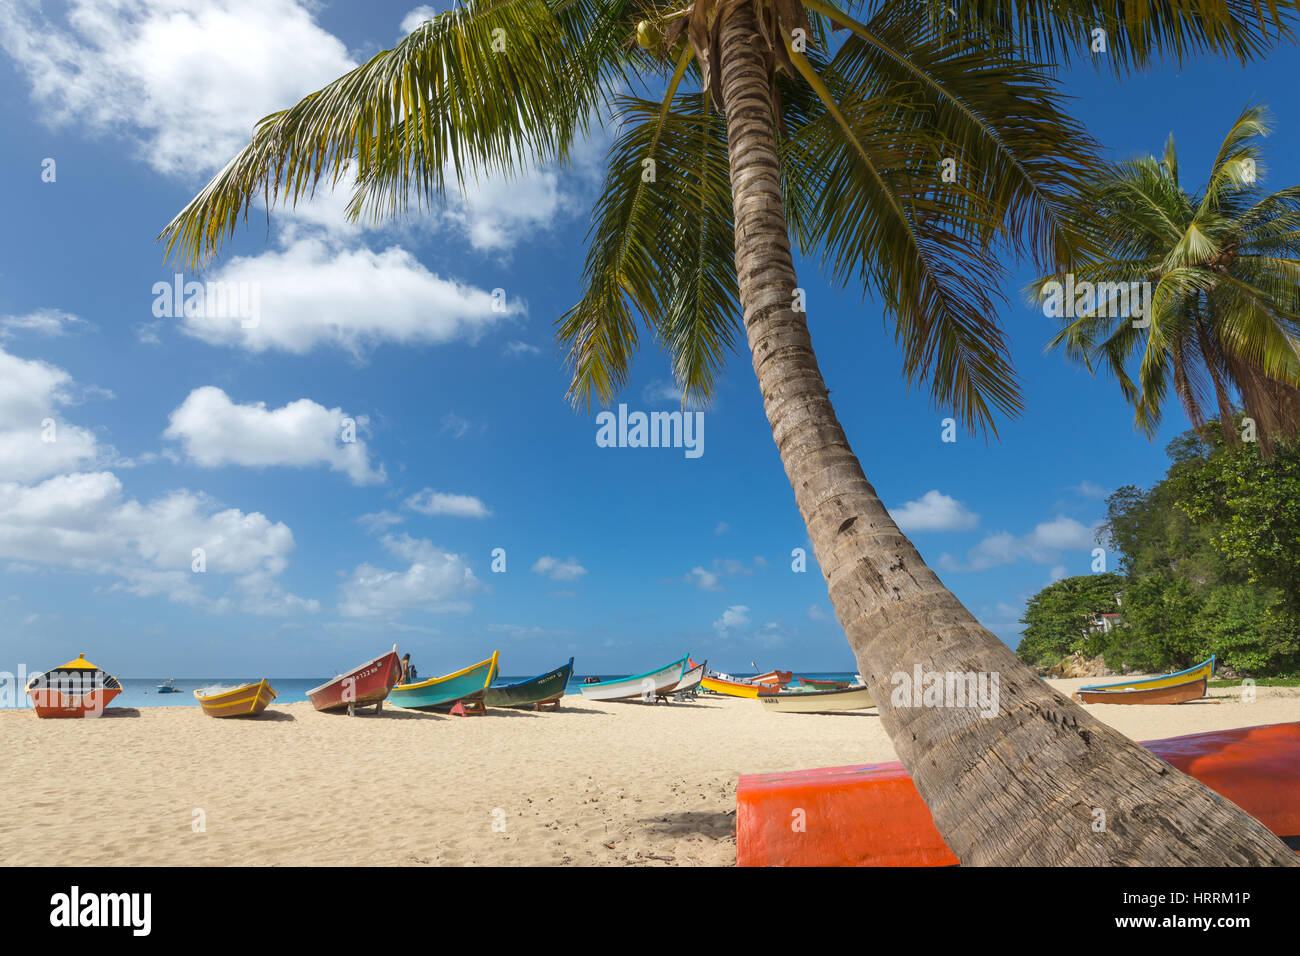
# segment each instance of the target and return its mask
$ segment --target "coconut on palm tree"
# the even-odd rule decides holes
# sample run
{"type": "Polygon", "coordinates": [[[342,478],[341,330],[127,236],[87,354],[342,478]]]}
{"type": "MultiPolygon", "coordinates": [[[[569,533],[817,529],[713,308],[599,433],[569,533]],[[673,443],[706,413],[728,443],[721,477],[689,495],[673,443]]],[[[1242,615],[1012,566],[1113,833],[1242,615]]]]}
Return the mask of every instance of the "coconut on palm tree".
{"type": "Polygon", "coordinates": [[[1290,13],[1259,21],[1253,7],[1214,0],[1116,5],[1078,0],[873,2],[842,11],[825,0],[699,0],[685,7],[647,0],[476,0],[432,19],[392,48],[256,127],[251,141],[164,230],[170,254],[195,267],[216,252],[258,195],[297,202],[323,181],[356,185],[350,212],[384,218],[438,200],[448,181],[566,159],[572,142],[605,110],[618,130],[591,228],[583,297],[557,324],[573,370],[572,399],[610,402],[624,383],[643,324],[665,346],[685,395],[707,401],[728,349],[744,335],[772,431],[837,614],[892,740],[949,845],[964,863],[1295,863],[1294,855],[1258,822],[1052,691],[946,589],[882,506],[837,420],[814,353],[791,253],[791,236],[839,282],[861,282],[888,310],[908,378],[926,383],[937,403],[972,427],[992,429],[997,413],[1015,414],[1020,400],[996,316],[999,245],[1026,251],[1047,270],[1068,262],[1077,241],[1065,217],[1080,181],[1095,165],[1091,141],[1063,111],[1051,74],[1028,59],[1061,61],[1084,50],[1098,28],[1108,31],[1108,61],[1121,70],[1161,54],[1208,50],[1249,58],[1290,27],[1290,13]],[[895,695],[894,674],[930,673],[999,676],[1000,706],[991,718],[970,707],[917,706],[895,695]]]}
{"type": "Polygon", "coordinates": [[[1294,436],[1300,428],[1300,186],[1265,192],[1259,142],[1269,131],[1264,107],[1247,107],[1232,125],[1213,163],[1205,189],[1193,195],[1183,188],[1172,134],[1161,158],[1147,156],[1106,166],[1089,178],[1071,224],[1107,253],[1104,258],[1076,263],[1071,274],[1050,275],[1035,285],[1035,298],[1072,318],[1051,342],[1091,368],[1101,365],[1116,377],[1127,401],[1134,405],[1136,425],[1151,436],[1158,427],[1171,386],[1195,429],[1201,430],[1216,411],[1228,444],[1237,444],[1235,392],[1266,454],[1275,440],[1294,436]],[[1136,356],[1138,360],[1136,382],[1127,369],[1136,356]]]}

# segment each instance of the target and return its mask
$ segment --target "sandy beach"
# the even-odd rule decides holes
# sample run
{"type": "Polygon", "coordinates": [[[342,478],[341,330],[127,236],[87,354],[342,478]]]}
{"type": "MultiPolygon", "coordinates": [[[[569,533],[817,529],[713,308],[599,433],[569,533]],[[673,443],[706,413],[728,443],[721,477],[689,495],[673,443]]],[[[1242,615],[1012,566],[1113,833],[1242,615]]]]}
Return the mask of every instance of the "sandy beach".
{"type": "MultiPolygon", "coordinates": [[[[0,788],[0,864],[329,865],[734,865],[735,787],[739,774],[894,760],[896,755],[873,710],[832,716],[766,714],[755,701],[714,697],[678,704],[598,703],[567,696],[561,712],[539,713],[493,709],[487,717],[466,719],[386,708],[382,716],[353,718],[316,713],[306,702],[277,706],[257,720],[213,720],[191,706],[108,711],[100,720],[38,720],[31,710],[0,712],[0,748],[8,764],[0,788]]],[[[1091,705],[1088,710],[1135,740],[1146,740],[1204,731],[1300,720],[1300,688],[1258,688],[1254,703],[1239,700],[1240,688],[1211,689],[1212,698],[1174,706],[1091,705]]],[[[1065,694],[1093,680],[1052,681],[1065,694]]]]}

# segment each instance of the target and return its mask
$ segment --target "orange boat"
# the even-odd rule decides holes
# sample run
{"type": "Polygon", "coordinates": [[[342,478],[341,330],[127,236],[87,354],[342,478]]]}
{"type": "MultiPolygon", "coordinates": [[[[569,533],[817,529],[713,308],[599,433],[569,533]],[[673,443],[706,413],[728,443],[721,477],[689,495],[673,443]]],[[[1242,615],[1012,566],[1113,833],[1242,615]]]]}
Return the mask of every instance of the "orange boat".
{"type": "MultiPolygon", "coordinates": [[[[931,814],[901,762],[741,775],[736,790],[737,866],[947,866],[959,862],[934,825],[931,814]],[[792,829],[791,820],[797,816],[805,820],[804,829],[792,829]]],[[[1251,814],[1292,848],[1300,851],[1300,721],[1195,734],[1141,743],[1150,752],[1251,814]]]]}
{"type": "Polygon", "coordinates": [[[122,691],[120,682],[90,662],[81,654],[76,659],[49,671],[34,675],[25,689],[39,718],[91,718],[101,716],[104,710],[122,691]]]}

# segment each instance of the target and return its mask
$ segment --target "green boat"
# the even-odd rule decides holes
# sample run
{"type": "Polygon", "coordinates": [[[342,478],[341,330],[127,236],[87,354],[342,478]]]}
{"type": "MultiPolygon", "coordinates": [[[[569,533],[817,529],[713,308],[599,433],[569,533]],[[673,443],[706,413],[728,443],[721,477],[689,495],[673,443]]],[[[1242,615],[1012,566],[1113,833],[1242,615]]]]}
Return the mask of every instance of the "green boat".
{"type": "Polygon", "coordinates": [[[551,671],[523,681],[489,687],[485,693],[485,705],[492,707],[525,707],[536,706],[539,710],[544,706],[558,703],[565,691],[572,674],[574,660],[572,656],[566,665],[551,671]]]}
{"type": "Polygon", "coordinates": [[[815,679],[799,676],[798,681],[809,690],[816,691],[823,691],[840,690],[845,689],[850,686],[849,681],[815,679]]]}
{"type": "Polygon", "coordinates": [[[399,684],[392,689],[388,698],[391,703],[404,708],[425,709],[454,706],[457,702],[481,702],[486,690],[497,673],[499,652],[494,652],[491,658],[454,673],[414,683],[399,684]]]}

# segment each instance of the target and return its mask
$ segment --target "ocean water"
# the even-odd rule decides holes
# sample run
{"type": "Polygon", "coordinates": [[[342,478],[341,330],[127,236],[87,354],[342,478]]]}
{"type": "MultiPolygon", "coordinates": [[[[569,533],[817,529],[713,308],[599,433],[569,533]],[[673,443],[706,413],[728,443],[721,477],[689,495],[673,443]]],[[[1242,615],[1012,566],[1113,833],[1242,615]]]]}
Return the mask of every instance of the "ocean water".
{"type": "MultiPolygon", "coordinates": [[[[177,678],[173,681],[178,693],[158,693],[157,687],[165,678],[119,678],[124,690],[112,703],[112,707],[135,708],[166,706],[199,706],[192,691],[214,685],[233,686],[258,681],[261,677],[236,677],[232,678],[177,678]]],[[[271,687],[278,693],[274,705],[308,700],[306,692],[332,678],[328,677],[306,678],[270,678],[271,687]]],[[[815,679],[852,681],[854,672],[805,672],[805,676],[815,679]]],[[[4,694],[0,709],[28,706],[29,702],[20,689],[16,695],[4,694]]],[[[565,691],[570,694],[580,694],[580,687],[588,675],[574,674],[565,691]]],[[[504,675],[493,683],[510,683],[536,676],[531,674],[514,676],[504,675]]],[[[595,675],[601,680],[612,680],[631,675],[625,674],[595,675]]],[[[732,673],[737,677],[753,676],[752,674],[732,673]]]]}

